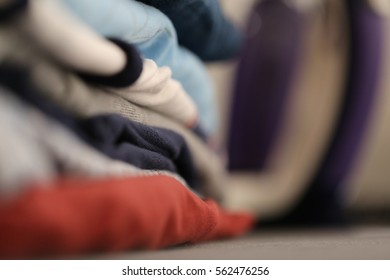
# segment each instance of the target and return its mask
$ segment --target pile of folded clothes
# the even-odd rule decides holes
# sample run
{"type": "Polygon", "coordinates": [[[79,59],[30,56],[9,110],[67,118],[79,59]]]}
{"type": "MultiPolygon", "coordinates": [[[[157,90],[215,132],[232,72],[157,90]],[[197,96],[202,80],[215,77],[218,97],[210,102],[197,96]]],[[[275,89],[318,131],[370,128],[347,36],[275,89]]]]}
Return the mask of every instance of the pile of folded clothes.
{"type": "MultiPolygon", "coordinates": [[[[168,247],[175,245],[237,236],[251,229],[257,220],[262,227],[269,225],[346,225],[351,211],[390,211],[389,140],[390,62],[390,2],[366,0],[278,0],[234,1],[235,5],[246,5],[249,11],[246,31],[242,33],[225,17],[218,0],[2,0],[0,7],[0,258],[27,258],[168,247]],[[225,91],[221,97],[232,108],[225,124],[223,114],[218,114],[212,79],[206,69],[206,63],[238,58],[232,95],[225,91]],[[229,128],[226,137],[220,135],[223,124],[229,128]]],[[[226,76],[223,83],[231,83],[226,76]]]]}
{"type": "Polygon", "coordinates": [[[1,2],[0,9],[0,258],[24,258],[137,249],[152,249],[207,240],[237,236],[251,228],[254,219],[251,214],[227,212],[217,204],[224,184],[224,167],[218,154],[214,137],[218,124],[212,85],[203,62],[231,58],[240,51],[241,34],[224,16],[217,1],[174,1],[92,0],[81,1],[65,0],[10,0],[1,2]]]}

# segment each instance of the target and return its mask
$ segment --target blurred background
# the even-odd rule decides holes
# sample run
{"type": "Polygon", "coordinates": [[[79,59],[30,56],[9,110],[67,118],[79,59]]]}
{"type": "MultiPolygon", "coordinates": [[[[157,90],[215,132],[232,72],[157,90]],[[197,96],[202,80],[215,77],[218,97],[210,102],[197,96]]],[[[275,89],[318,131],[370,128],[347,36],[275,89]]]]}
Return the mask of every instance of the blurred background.
{"type": "MultiPolygon", "coordinates": [[[[258,1],[245,1],[238,3],[226,0],[221,2],[227,15],[246,32],[246,43],[239,63],[211,64],[208,68],[216,84],[218,100],[222,119],[221,138],[228,142],[230,161],[230,170],[233,174],[252,173],[261,170],[265,178],[264,189],[279,189],[280,194],[267,194],[265,199],[275,204],[288,204],[287,198],[281,199],[285,192],[291,197],[298,195],[291,192],[292,185],[296,185],[296,192],[300,192],[298,185],[309,184],[339,185],[338,190],[332,190],[345,197],[349,209],[358,212],[374,212],[388,221],[389,215],[388,208],[390,195],[387,171],[390,152],[386,145],[390,136],[387,126],[389,89],[388,68],[388,27],[389,3],[385,1],[275,1],[258,1]],[[263,144],[264,149],[254,152],[253,145],[263,144]],[[254,109],[248,105],[255,102],[262,103],[254,109]],[[281,2],[289,7],[291,13],[284,11],[281,2]],[[270,199],[279,195],[278,202],[270,199]],[[265,80],[261,80],[261,75],[267,75],[265,80]]],[[[247,179],[248,189],[254,180],[259,180],[258,173],[237,177],[236,185],[247,179]],[[252,175],[257,178],[249,179],[252,175]]],[[[234,192],[233,196],[241,195],[234,192]]]]}

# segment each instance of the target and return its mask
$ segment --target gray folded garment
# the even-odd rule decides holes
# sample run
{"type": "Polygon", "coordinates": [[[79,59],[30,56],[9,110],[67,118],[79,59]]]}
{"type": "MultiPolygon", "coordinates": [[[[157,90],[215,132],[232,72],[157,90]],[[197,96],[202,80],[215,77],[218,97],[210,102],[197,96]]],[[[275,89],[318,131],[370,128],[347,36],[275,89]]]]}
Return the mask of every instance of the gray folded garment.
{"type": "Polygon", "coordinates": [[[10,93],[7,89],[0,87],[0,133],[2,137],[0,148],[0,197],[16,195],[32,182],[38,182],[50,180],[56,178],[59,174],[76,176],[91,177],[124,176],[143,176],[156,173],[141,170],[129,164],[109,158],[82,141],[75,135],[37,110],[29,106],[10,93]]]}

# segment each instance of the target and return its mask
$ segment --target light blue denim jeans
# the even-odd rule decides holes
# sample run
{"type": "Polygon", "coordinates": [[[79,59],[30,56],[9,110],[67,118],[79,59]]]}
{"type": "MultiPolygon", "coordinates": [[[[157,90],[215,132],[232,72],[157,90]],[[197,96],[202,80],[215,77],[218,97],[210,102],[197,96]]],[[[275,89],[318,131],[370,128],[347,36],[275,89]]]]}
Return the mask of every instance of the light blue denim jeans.
{"type": "Polygon", "coordinates": [[[99,34],[124,40],[135,45],[139,50],[143,57],[154,60],[160,66],[167,66],[171,68],[173,74],[173,78],[179,81],[197,105],[199,112],[201,125],[209,135],[215,133],[217,126],[217,116],[214,92],[211,80],[205,67],[201,61],[193,54],[184,48],[179,46],[175,29],[168,17],[158,10],[150,6],[131,0],[61,0],[65,6],[69,8],[75,15],[79,17],[99,34]]]}

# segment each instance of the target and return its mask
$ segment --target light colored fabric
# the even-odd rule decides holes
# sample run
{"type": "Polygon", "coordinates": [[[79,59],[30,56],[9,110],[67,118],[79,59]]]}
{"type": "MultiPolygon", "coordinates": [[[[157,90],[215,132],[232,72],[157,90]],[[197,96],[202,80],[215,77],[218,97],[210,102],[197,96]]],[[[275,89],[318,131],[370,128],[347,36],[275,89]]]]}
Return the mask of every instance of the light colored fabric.
{"type": "Polygon", "coordinates": [[[101,177],[110,176],[139,175],[143,172],[128,164],[110,159],[82,142],[73,134],[47,118],[38,111],[24,105],[3,88],[0,88],[0,129],[2,137],[0,152],[0,196],[18,193],[22,187],[36,181],[50,180],[56,177],[59,171],[65,174],[71,174],[77,176],[101,177]]]}
{"type": "Polygon", "coordinates": [[[93,74],[112,75],[118,73],[125,67],[126,61],[125,53],[117,46],[111,42],[102,38],[71,14],[61,5],[55,0],[40,0],[38,1],[30,1],[26,13],[21,15],[20,20],[20,24],[29,36],[44,48],[50,54],[64,64],[76,70],[93,74]]]}
{"type": "Polygon", "coordinates": [[[306,33],[301,65],[297,71],[296,81],[289,102],[286,117],[275,149],[271,156],[270,162],[263,172],[253,173],[234,173],[229,176],[227,191],[224,202],[225,206],[231,209],[237,209],[253,211],[260,218],[273,218],[288,212],[301,197],[323,154],[335,121],[337,110],[341,100],[346,63],[347,39],[345,25],[343,21],[343,11],[338,0],[333,0],[328,3],[334,17],[330,20],[318,9],[307,14],[306,17],[308,29],[306,33]]]}
{"type": "Polygon", "coordinates": [[[131,102],[154,111],[178,121],[187,127],[193,127],[197,122],[198,116],[197,109],[192,100],[177,81],[173,80],[171,70],[167,67],[163,67],[159,68],[152,60],[145,59],[143,66],[143,70],[138,80],[130,87],[118,89],[108,89],[108,91],[118,95],[131,102]]]}
{"type": "Polygon", "coordinates": [[[50,159],[43,146],[39,144],[37,132],[26,120],[31,116],[19,106],[13,103],[5,96],[6,90],[0,87],[0,132],[1,136],[0,153],[0,197],[5,193],[18,192],[20,185],[29,181],[50,179],[54,178],[55,170],[50,159]]]}
{"type": "MultiPolygon", "coordinates": [[[[130,86],[118,89],[116,88],[97,88],[82,81],[77,77],[72,78],[73,74],[69,75],[69,79],[73,81],[74,87],[78,88],[83,91],[103,91],[110,94],[119,96],[137,105],[150,109],[175,120],[189,128],[193,128],[199,124],[198,113],[196,106],[180,84],[172,78],[171,70],[167,67],[163,67],[159,68],[153,60],[145,59],[141,75],[135,83],[130,86]]],[[[5,42],[0,50],[0,60],[2,55],[11,57],[23,64],[28,64],[33,68],[40,73],[41,84],[50,84],[50,88],[56,84],[64,92],[68,89],[62,88],[66,83],[60,81],[63,77],[59,78],[60,74],[53,74],[44,67],[56,68],[55,63],[49,63],[49,59],[46,54],[39,50],[40,46],[29,44],[28,40],[23,36],[25,34],[18,28],[11,27],[0,29],[0,35],[5,42]],[[48,61],[46,65],[42,60],[48,61]],[[38,71],[47,72],[42,73],[38,71]]],[[[93,107],[93,103],[88,105],[83,102],[72,105],[88,110],[89,105],[93,107]]],[[[106,98],[108,105],[116,99],[106,98]]],[[[64,73],[69,70],[63,68],[64,73]]],[[[52,70],[55,72],[60,73],[61,71],[52,70]]]]}
{"type": "Polygon", "coordinates": [[[163,13],[156,9],[133,0],[61,0],[76,15],[97,32],[105,36],[114,37],[135,44],[144,58],[151,59],[156,62],[159,67],[167,66],[172,70],[173,78],[182,84],[183,87],[193,100],[198,108],[200,121],[202,126],[208,134],[214,134],[218,126],[217,110],[212,82],[204,65],[197,57],[187,50],[179,46],[178,43],[176,32],[170,20],[163,13]]]}
{"type": "Polygon", "coordinates": [[[385,0],[367,0],[367,1],[370,5],[376,12],[381,14],[384,16],[389,16],[390,14],[390,2],[385,0]]]}

